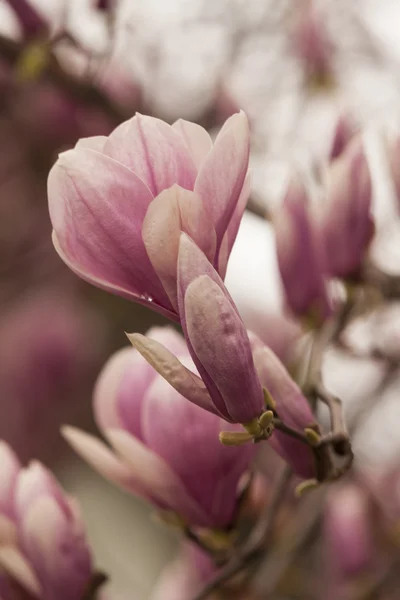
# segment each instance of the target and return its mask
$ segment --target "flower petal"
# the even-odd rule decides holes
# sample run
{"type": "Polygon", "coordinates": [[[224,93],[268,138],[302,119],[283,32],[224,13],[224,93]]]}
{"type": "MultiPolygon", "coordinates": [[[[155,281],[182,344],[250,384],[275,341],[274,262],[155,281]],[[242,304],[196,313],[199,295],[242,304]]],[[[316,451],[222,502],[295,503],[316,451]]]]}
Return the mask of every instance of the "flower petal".
{"type": "MultiPolygon", "coordinates": [[[[218,435],[223,424],[222,419],[189,402],[172,388],[165,379],[158,377],[149,388],[143,407],[143,436],[147,445],[170,465],[183,483],[190,494],[203,508],[208,516],[208,527],[224,527],[231,522],[237,500],[236,489],[240,478],[248,466],[257,448],[250,444],[245,446],[229,448],[220,443],[218,435]]],[[[231,425],[232,430],[238,430],[239,426],[231,425]]],[[[225,423],[224,429],[230,425],[225,423]]]]}
{"type": "Polygon", "coordinates": [[[200,170],[193,190],[199,194],[209,214],[217,235],[217,243],[219,248],[240,196],[248,168],[249,154],[249,132],[247,116],[242,111],[229,118],[219,134],[212,149],[208,154],[200,170]]]}
{"type": "Polygon", "coordinates": [[[101,135],[97,135],[99,136],[94,136],[85,138],[81,138],[75,145],[75,149],[80,148],[92,149],[99,152],[103,152],[104,146],[107,140],[107,136],[101,135]]]}
{"type": "Polygon", "coordinates": [[[141,406],[144,395],[151,382],[156,375],[155,371],[141,355],[130,346],[120,350],[111,357],[104,366],[96,383],[94,394],[94,410],[96,421],[100,429],[120,428],[126,429],[141,440],[141,406]]]}
{"type": "Polygon", "coordinates": [[[253,353],[254,362],[261,385],[268,390],[275,401],[277,406],[277,412],[279,416],[287,425],[300,431],[315,424],[315,419],[310,406],[307,400],[303,395],[300,389],[291,377],[282,363],[269,347],[263,345],[255,349],[253,353]]]}
{"type": "Polygon", "coordinates": [[[150,260],[166,291],[174,307],[177,308],[177,267],[180,233],[186,232],[212,261],[214,256],[216,244],[216,233],[210,225],[209,218],[200,199],[195,193],[175,185],[171,188],[164,191],[153,200],[148,209],[143,225],[143,240],[150,260]]]}
{"type": "Polygon", "coordinates": [[[63,153],[51,170],[48,181],[49,209],[58,244],[69,263],[74,265],[74,271],[83,273],[93,281],[105,281],[110,289],[114,288],[118,294],[123,289],[130,295],[149,296],[166,308],[170,310],[170,303],[149,261],[141,236],[142,223],[149,204],[152,199],[151,193],[137,176],[121,164],[98,152],[88,149],[78,149],[63,153]]]}
{"type": "MultiPolygon", "coordinates": [[[[100,429],[120,428],[125,429],[140,439],[141,435],[141,405],[144,395],[157,373],[149,363],[134,349],[134,348],[130,346],[116,352],[106,363],[97,381],[94,392],[94,410],[96,421],[100,429]]],[[[158,341],[176,354],[187,353],[187,348],[183,338],[176,330],[168,326],[154,327],[148,331],[147,336],[158,341]]]]}
{"type": "MultiPolygon", "coordinates": [[[[187,333],[197,358],[217,387],[221,395],[227,411],[234,422],[245,423],[260,415],[263,409],[263,394],[254,365],[249,339],[243,323],[224,292],[210,277],[204,275],[194,280],[188,287],[185,296],[185,310],[187,333]]],[[[216,405],[222,413],[223,408],[216,405]]]]}
{"type": "MultiPolygon", "coordinates": [[[[258,339],[258,343],[253,345],[253,354],[255,366],[262,386],[267,389],[276,403],[277,414],[286,425],[302,433],[306,427],[312,427],[315,423],[315,418],[308,402],[297,385],[292,379],[284,366],[269,347],[262,345],[258,339]]],[[[315,477],[315,461],[311,449],[304,443],[289,436],[283,432],[275,431],[269,442],[276,452],[289,463],[297,474],[306,478],[315,477]]]]}
{"type": "Polygon", "coordinates": [[[183,138],[198,170],[204,162],[206,157],[212,148],[213,144],[210,135],[204,128],[197,124],[179,118],[172,126],[177,131],[178,131],[183,138]]]}
{"type": "Polygon", "coordinates": [[[138,478],[129,466],[124,463],[109,447],[97,438],[76,428],[68,426],[64,426],[61,431],[63,436],[74,450],[89,464],[104,477],[129,492],[145,498],[149,498],[149,490],[143,488],[138,478]]]}
{"type": "Polygon", "coordinates": [[[21,466],[17,457],[9,445],[5,441],[0,441],[0,463],[1,467],[0,472],[0,510],[2,514],[10,518],[14,518],[14,495],[17,478],[21,468],[21,466]]]}
{"type": "Polygon", "coordinates": [[[301,316],[316,312],[319,319],[323,319],[329,316],[332,309],[326,287],[324,263],[324,252],[320,235],[315,226],[309,207],[309,199],[303,183],[295,177],[290,183],[283,203],[274,218],[274,225],[278,263],[286,294],[287,301],[291,309],[296,315],[301,316]]]}
{"type": "Polygon", "coordinates": [[[356,138],[346,149],[340,157],[331,164],[328,173],[327,188],[328,204],[325,212],[322,235],[326,251],[326,264],[331,276],[342,277],[356,275],[363,263],[374,231],[374,225],[371,215],[372,183],[368,164],[361,139],[356,138]]]}
{"type": "Polygon", "coordinates": [[[237,235],[244,211],[247,205],[251,189],[251,177],[249,172],[248,172],[244,182],[242,190],[240,194],[239,199],[222,241],[219,256],[218,271],[222,279],[225,278],[229,257],[236,239],[237,235]]]}
{"type": "Polygon", "coordinates": [[[71,600],[82,597],[92,575],[92,562],[84,531],[81,523],[75,523],[70,521],[54,498],[48,497],[41,497],[30,506],[22,517],[20,530],[23,547],[30,560],[33,564],[41,582],[44,597],[71,600]]]}
{"type": "Polygon", "coordinates": [[[40,584],[33,570],[20,551],[14,546],[1,545],[0,548],[0,564],[3,569],[24,588],[35,597],[40,598],[42,597],[42,592],[40,584]]]}
{"type": "Polygon", "coordinates": [[[191,522],[203,525],[207,524],[209,520],[206,513],[202,509],[189,495],[184,484],[168,464],[138,440],[124,431],[118,430],[108,430],[106,434],[108,439],[118,453],[129,466],[143,488],[147,490],[150,498],[164,508],[170,508],[191,522]]]}
{"type": "Polygon", "coordinates": [[[196,354],[187,331],[185,302],[184,301],[187,288],[194,279],[204,274],[208,276],[221,288],[231,304],[234,310],[237,311],[236,307],[225,287],[222,280],[205,255],[191,239],[183,232],[180,238],[178,261],[178,302],[181,325],[183,329],[189,351],[202,378],[212,398],[212,400],[220,414],[228,421],[232,419],[226,409],[225,404],[220,393],[213,380],[199,359],[196,354]]]}
{"type": "Polygon", "coordinates": [[[202,380],[195,374],[187,368],[166,348],[158,342],[140,334],[137,333],[133,334],[128,334],[128,338],[132,344],[160,375],[166,379],[170,385],[186,398],[195,404],[211,412],[216,412],[206,388],[202,380]]]}
{"type": "Polygon", "coordinates": [[[15,503],[17,516],[20,520],[31,505],[41,497],[50,496],[60,505],[65,514],[70,515],[70,508],[65,495],[52,473],[37,460],[32,460],[28,466],[22,469],[19,475],[15,493],[15,503]]]}
{"type": "Polygon", "coordinates": [[[118,126],[110,135],[104,147],[104,152],[129,168],[148,186],[154,196],[176,183],[186,189],[193,189],[197,173],[197,169],[190,153],[181,135],[170,126],[157,118],[136,114],[136,116],[118,126]]]}
{"type": "Polygon", "coordinates": [[[149,306],[167,318],[173,321],[177,321],[178,317],[171,305],[170,309],[160,305],[148,294],[139,295],[136,293],[112,284],[105,280],[92,275],[69,260],[69,259],[62,249],[59,242],[55,230],[52,233],[52,239],[54,247],[60,257],[69,268],[73,272],[82,279],[105,291],[115,294],[145,306],[149,306]]]}

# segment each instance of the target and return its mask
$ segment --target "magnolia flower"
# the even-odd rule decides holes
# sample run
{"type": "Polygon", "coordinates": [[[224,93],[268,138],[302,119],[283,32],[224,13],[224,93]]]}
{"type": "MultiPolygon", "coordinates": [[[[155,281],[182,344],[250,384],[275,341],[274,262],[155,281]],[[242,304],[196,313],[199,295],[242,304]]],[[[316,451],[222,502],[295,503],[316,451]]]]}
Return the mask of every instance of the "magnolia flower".
{"type": "MultiPolygon", "coordinates": [[[[258,337],[251,333],[251,340],[254,361],[259,379],[264,389],[268,391],[268,395],[273,401],[275,411],[281,420],[288,426],[301,434],[308,429],[319,432],[319,427],[316,422],[309,403],[278,358],[270,348],[263,344],[258,337]]],[[[276,429],[269,439],[269,443],[273,448],[284,460],[290,464],[296,474],[302,477],[312,479],[316,474],[316,466],[312,450],[307,444],[276,429]]]]}
{"type": "Polygon", "coordinates": [[[155,341],[138,334],[128,336],[133,345],[176,390],[194,403],[232,423],[248,423],[259,417],[265,408],[262,389],[253,362],[251,346],[246,329],[231,298],[218,274],[202,252],[186,234],[181,234],[179,247],[178,270],[178,295],[180,319],[190,354],[200,375],[201,379],[179,362],[174,355],[155,341]]]}
{"type": "Polygon", "coordinates": [[[292,33],[292,40],[294,53],[303,64],[304,71],[307,78],[307,83],[324,86],[333,81],[333,69],[332,60],[334,52],[334,46],[326,30],[324,19],[324,15],[319,14],[313,2],[308,2],[307,6],[303,7],[299,12],[299,16],[292,33]]]}
{"type": "MultiPolygon", "coordinates": [[[[125,348],[114,355],[104,367],[95,389],[94,400],[95,417],[99,427],[112,449],[90,435],[69,427],[64,429],[64,435],[78,453],[102,474],[129,491],[147,499],[161,509],[174,512],[187,523],[204,527],[226,527],[234,520],[237,506],[240,480],[248,469],[256,450],[253,444],[229,449],[219,443],[218,435],[222,426],[236,432],[238,426],[225,424],[222,419],[187,401],[156,372],[134,348],[125,348]]],[[[192,373],[193,383],[199,378],[191,369],[195,370],[182,337],[171,328],[153,328],[149,334],[148,342],[161,343],[187,365],[187,373],[192,373]]]]}
{"type": "Polygon", "coordinates": [[[249,192],[247,175],[249,152],[249,135],[246,115],[242,111],[228,119],[213,144],[207,132],[201,126],[181,120],[170,126],[159,119],[138,115],[118,126],[109,137],[99,136],[80,140],[73,150],[62,153],[50,173],[48,183],[49,206],[55,247],[66,264],[82,278],[104,289],[152,307],[170,318],[178,320],[176,269],[180,231],[187,232],[223,276],[249,192]]]}
{"type": "Polygon", "coordinates": [[[0,461],[2,465],[2,475],[0,489],[0,566],[10,579],[24,589],[29,597],[45,600],[76,600],[83,597],[91,582],[93,571],[92,560],[78,506],[74,500],[65,495],[51,474],[40,463],[32,462],[27,468],[22,468],[11,449],[3,441],[0,445],[0,461]]]}
{"type": "Polygon", "coordinates": [[[333,488],[328,497],[324,517],[324,529],[327,558],[325,562],[330,580],[328,586],[323,588],[328,591],[328,599],[346,598],[344,590],[347,583],[357,577],[361,577],[371,568],[374,551],[374,541],[372,536],[370,508],[368,498],[363,489],[353,482],[333,488]]]}
{"type": "Polygon", "coordinates": [[[47,285],[36,294],[27,294],[22,301],[14,301],[9,310],[3,309],[0,321],[0,396],[3,400],[0,427],[0,436],[13,446],[21,459],[26,460],[37,454],[42,456],[51,450],[53,456],[59,442],[58,430],[61,423],[76,410],[82,397],[91,384],[92,376],[98,369],[103,344],[101,323],[64,288],[56,289],[47,285]],[[90,340],[96,331],[97,344],[93,345],[90,340]]]}
{"type": "Polygon", "coordinates": [[[330,276],[339,277],[349,277],[357,274],[361,267],[374,231],[374,227],[371,215],[372,186],[370,173],[361,138],[355,138],[337,159],[332,162],[328,170],[326,190],[327,198],[327,206],[322,219],[322,236],[325,249],[325,255],[326,267],[330,276]]]}
{"type": "Polygon", "coordinates": [[[283,203],[274,218],[278,263],[286,295],[287,303],[294,314],[298,316],[312,315],[319,321],[331,315],[331,306],[327,290],[324,262],[324,250],[321,237],[318,232],[307,194],[302,183],[293,179],[290,184],[283,203]]]}

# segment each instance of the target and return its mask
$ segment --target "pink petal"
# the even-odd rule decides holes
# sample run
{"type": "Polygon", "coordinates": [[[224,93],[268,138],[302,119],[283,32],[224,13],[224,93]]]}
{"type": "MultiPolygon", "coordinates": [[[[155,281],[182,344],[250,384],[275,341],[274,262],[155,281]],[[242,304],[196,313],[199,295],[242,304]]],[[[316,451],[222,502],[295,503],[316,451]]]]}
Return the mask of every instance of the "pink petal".
{"type": "Polygon", "coordinates": [[[308,402],[297,385],[291,377],[282,363],[269,347],[263,346],[256,349],[253,353],[254,363],[261,383],[270,393],[276,402],[278,415],[287,425],[301,431],[306,427],[310,427],[316,421],[308,402]]]}
{"type": "Polygon", "coordinates": [[[40,598],[42,597],[42,593],[40,584],[32,568],[21,553],[16,547],[4,545],[5,546],[0,546],[0,564],[3,569],[24,588],[35,597],[40,598]]]}
{"type": "Polygon", "coordinates": [[[239,199],[222,241],[219,257],[218,271],[222,279],[225,278],[229,257],[236,239],[237,235],[244,211],[247,205],[251,189],[251,180],[250,173],[247,173],[239,199]]]}
{"type": "MultiPolygon", "coordinates": [[[[208,526],[221,527],[226,526],[232,519],[237,500],[237,486],[240,478],[248,467],[251,460],[257,450],[256,446],[250,444],[241,447],[229,448],[220,443],[218,435],[224,422],[218,417],[189,402],[172,388],[165,379],[158,377],[149,388],[143,407],[143,436],[147,445],[167,462],[178,476],[191,496],[201,505],[208,515],[208,526]]],[[[239,429],[239,427],[225,423],[224,428],[239,429]]]]}
{"type": "Polygon", "coordinates": [[[140,354],[130,346],[119,351],[110,358],[105,365],[97,381],[94,392],[94,410],[96,421],[100,429],[120,428],[125,429],[141,439],[141,402],[148,387],[156,374],[154,370],[140,354]]]}
{"type": "Polygon", "coordinates": [[[0,509],[1,513],[8,517],[12,518],[14,515],[14,494],[17,478],[21,468],[20,462],[15,454],[7,443],[3,441],[0,441],[0,509]]]}
{"type": "Polygon", "coordinates": [[[178,119],[172,126],[176,131],[178,131],[183,138],[198,170],[204,162],[206,157],[211,150],[213,145],[210,135],[204,128],[197,124],[182,119],[178,119]]]}
{"type": "MultiPolygon", "coordinates": [[[[185,311],[187,332],[196,356],[220,392],[225,408],[233,422],[245,423],[260,415],[263,409],[263,398],[261,386],[255,370],[249,339],[243,323],[224,292],[209,276],[203,275],[192,282],[187,289],[185,296],[185,311]]],[[[217,408],[223,413],[224,407],[216,404],[217,408]]]]}
{"type": "Polygon", "coordinates": [[[21,537],[24,549],[33,564],[42,584],[43,592],[43,597],[53,597],[62,600],[73,600],[82,596],[92,574],[92,568],[91,557],[81,525],[71,522],[52,497],[44,497],[37,500],[22,517],[21,526],[21,537]]]}
{"type": "Polygon", "coordinates": [[[18,539],[16,526],[13,520],[12,520],[3,514],[0,514],[0,546],[5,545],[16,545],[18,539]]]}
{"type": "Polygon", "coordinates": [[[370,242],[374,232],[374,225],[371,215],[372,187],[371,175],[361,139],[355,138],[339,158],[332,163],[328,172],[327,188],[328,204],[325,213],[322,233],[324,245],[326,249],[326,265],[332,276],[345,277],[357,274],[365,259],[370,242]]]}
{"type": "Polygon", "coordinates": [[[196,375],[182,364],[169,350],[159,343],[137,333],[128,335],[128,338],[132,344],[160,375],[166,379],[168,383],[187,399],[201,407],[212,412],[216,412],[203,381],[196,375]]]}
{"type": "Polygon", "coordinates": [[[229,420],[231,420],[220,393],[214,382],[198,358],[191,342],[187,329],[185,304],[184,300],[187,288],[193,280],[202,275],[206,275],[218,285],[231,303],[233,309],[237,312],[236,307],[225,287],[222,280],[205,255],[191,239],[185,233],[181,233],[178,260],[178,301],[181,324],[184,332],[189,351],[202,378],[206,385],[215,406],[220,415],[229,420]]]}
{"type": "Polygon", "coordinates": [[[162,507],[171,509],[192,522],[203,525],[208,524],[208,518],[199,505],[191,498],[182,482],[177,475],[163,459],[159,457],[138,440],[124,431],[118,430],[110,430],[105,433],[110,442],[123,459],[130,467],[144,489],[148,489],[148,495],[162,507]]]}
{"type": "Polygon", "coordinates": [[[180,236],[181,232],[186,232],[212,261],[215,253],[216,241],[215,232],[210,225],[209,218],[200,199],[195,193],[175,185],[157,196],[150,205],[143,223],[143,240],[150,260],[166,291],[174,307],[177,308],[177,265],[180,236]]]}
{"type": "Polygon", "coordinates": [[[197,173],[196,167],[183,139],[179,133],[166,123],[153,117],[136,114],[136,116],[118,126],[110,135],[104,147],[104,152],[130,169],[148,186],[154,196],[158,195],[161,191],[170,187],[175,183],[187,189],[193,189],[197,173]]]}
{"type": "Polygon", "coordinates": [[[99,136],[94,136],[85,138],[81,138],[75,145],[75,149],[79,148],[81,149],[83,148],[95,150],[99,152],[103,152],[104,146],[107,140],[107,136],[101,135],[97,135],[99,136]]]}
{"type": "Polygon", "coordinates": [[[286,294],[287,301],[292,311],[298,316],[306,315],[311,311],[321,319],[328,317],[332,309],[326,286],[326,275],[324,265],[324,250],[319,233],[316,229],[309,203],[309,197],[303,182],[295,176],[289,183],[284,201],[274,218],[277,255],[279,267],[286,294]]]}
{"type": "Polygon", "coordinates": [[[62,250],[55,231],[53,231],[52,236],[53,245],[58,254],[63,261],[69,268],[73,272],[85,281],[92,284],[101,289],[120,296],[145,306],[149,306],[170,320],[177,321],[178,317],[171,307],[170,309],[164,307],[160,305],[148,294],[139,295],[136,293],[112,284],[105,280],[97,277],[95,277],[69,260],[67,256],[62,250]]]}
{"type": "MultiPolygon", "coordinates": [[[[117,352],[105,365],[95,387],[94,400],[94,408],[96,419],[100,429],[119,428],[127,430],[141,440],[141,416],[142,402],[145,394],[157,374],[153,367],[131,346],[117,352]]],[[[174,354],[184,354],[188,352],[183,337],[170,326],[151,328],[147,334],[148,337],[161,343],[174,354]]]]}
{"type": "Polygon", "coordinates": [[[39,498],[48,496],[52,497],[60,506],[66,515],[69,515],[69,506],[65,495],[52,473],[38,461],[35,460],[30,462],[28,466],[22,469],[18,478],[15,494],[15,505],[18,518],[22,518],[27,509],[39,498]]]}
{"type": "Polygon", "coordinates": [[[230,117],[219,134],[212,149],[207,156],[200,170],[193,190],[199,194],[209,214],[217,235],[218,247],[221,245],[223,237],[237,205],[242,189],[248,168],[249,154],[249,132],[247,116],[241,112],[230,117]]]}
{"type": "Polygon", "coordinates": [[[48,181],[49,206],[51,219],[59,247],[77,273],[81,273],[94,282],[105,281],[107,286],[117,292],[124,291],[129,295],[150,296],[165,308],[170,309],[170,305],[165,293],[149,261],[141,236],[142,223],[149,204],[152,199],[151,193],[137,176],[121,164],[98,152],[88,149],[77,149],[62,154],[50,173],[48,181]]]}
{"type": "Polygon", "coordinates": [[[229,294],[220,276],[215,269],[204,253],[184,231],[180,236],[178,262],[178,295],[181,321],[184,320],[184,304],[183,300],[187,288],[194,279],[202,275],[206,275],[216,283],[226,295],[235,311],[239,314],[235,304],[229,294]]]}
{"type": "Polygon", "coordinates": [[[184,355],[188,353],[187,345],[183,336],[176,329],[171,326],[154,326],[147,331],[146,336],[160,343],[171,352],[176,355],[184,355]]]}
{"type": "Polygon", "coordinates": [[[143,488],[135,475],[129,467],[107,446],[101,441],[93,436],[73,427],[68,426],[64,426],[61,431],[63,436],[74,450],[89,464],[105,478],[121,487],[129,492],[142,497],[148,498],[148,490],[143,488]]]}

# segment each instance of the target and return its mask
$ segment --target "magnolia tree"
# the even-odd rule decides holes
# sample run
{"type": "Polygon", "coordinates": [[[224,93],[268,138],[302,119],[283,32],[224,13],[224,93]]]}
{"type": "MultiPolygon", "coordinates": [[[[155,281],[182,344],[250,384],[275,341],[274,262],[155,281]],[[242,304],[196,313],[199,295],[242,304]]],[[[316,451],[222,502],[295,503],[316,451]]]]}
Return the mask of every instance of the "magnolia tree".
{"type": "MultiPolygon", "coordinates": [[[[181,535],[178,556],[165,568],[152,593],[152,600],[263,600],[268,598],[393,599],[398,598],[399,566],[400,471],[398,461],[374,469],[353,452],[352,443],[379,400],[396,379],[400,357],[399,316],[400,279],[390,265],[380,263],[372,251],[382,233],[373,210],[374,190],[364,134],[346,112],[339,116],[329,152],[306,173],[292,169],[281,204],[269,215],[274,235],[275,253],[284,292],[284,314],[264,320],[244,319],[224,283],[230,255],[253,190],[249,165],[251,145],[248,117],[229,102],[229,116],[214,137],[197,123],[179,119],[172,124],[139,113],[125,120],[127,105],[108,91],[103,80],[94,83],[64,68],[54,51],[59,37],[33,6],[23,0],[8,0],[21,25],[22,43],[0,39],[0,50],[6,58],[5,92],[19,92],[15,73],[38,77],[27,91],[36,111],[23,117],[31,142],[37,139],[37,114],[49,126],[42,134],[51,152],[80,138],[73,148],[60,153],[48,175],[48,198],[54,248],[73,273],[93,286],[147,307],[171,322],[165,326],[152,326],[146,334],[129,332],[126,346],[112,355],[101,370],[93,391],[93,413],[101,437],[65,424],[61,433],[78,454],[109,481],[149,503],[163,524],[181,535]],[[378,386],[368,390],[359,409],[345,416],[342,402],[327,381],[326,357],[333,348],[345,357],[366,356],[379,363],[383,374],[378,386]],[[369,326],[361,349],[352,335],[360,320],[369,326]],[[95,106],[99,120],[89,121],[95,106]]],[[[77,501],[62,490],[48,469],[35,460],[24,466],[9,444],[0,442],[0,600],[112,600],[107,573],[98,571],[77,501]]],[[[26,379],[15,375],[6,391],[13,390],[20,407],[40,366],[48,396],[80,376],[79,368],[63,368],[73,357],[83,364],[92,335],[84,335],[72,303],[57,336],[45,336],[46,319],[57,309],[48,301],[37,308],[34,327],[17,312],[16,325],[8,329],[0,366],[8,376],[14,362],[5,359],[15,345],[20,365],[27,363],[34,375],[26,379]],[[53,370],[42,369],[52,359],[53,370]]],[[[312,13],[305,12],[293,41],[309,84],[333,86],[332,46],[325,44],[312,13]]],[[[385,146],[386,178],[399,198],[399,139],[389,139],[385,146]]],[[[114,2],[96,2],[96,10],[105,14],[111,29],[115,23],[114,2]]],[[[349,384],[358,389],[360,376],[353,372],[349,384]]],[[[136,590],[127,589],[125,598],[138,598],[136,590]]]]}

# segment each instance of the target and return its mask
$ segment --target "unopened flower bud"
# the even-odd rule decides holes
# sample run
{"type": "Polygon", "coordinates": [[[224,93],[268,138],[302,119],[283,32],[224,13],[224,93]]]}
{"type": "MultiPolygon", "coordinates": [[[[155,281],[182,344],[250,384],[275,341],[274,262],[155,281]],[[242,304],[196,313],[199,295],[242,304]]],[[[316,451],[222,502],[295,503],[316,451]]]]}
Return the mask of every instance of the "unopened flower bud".
{"type": "Polygon", "coordinates": [[[294,178],[290,183],[282,205],[278,210],[274,218],[278,263],[286,295],[287,303],[294,314],[298,316],[311,316],[320,321],[329,316],[331,312],[331,305],[328,295],[324,265],[324,254],[321,237],[314,221],[314,216],[311,211],[310,202],[303,183],[294,178]]]}
{"type": "Polygon", "coordinates": [[[357,275],[365,258],[374,230],[371,212],[372,187],[370,173],[361,138],[356,138],[346,149],[337,160],[331,163],[328,173],[327,186],[327,205],[323,220],[323,228],[322,235],[325,248],[326,265],[330,275],[336,277],[349,277],[357,275]]]}

